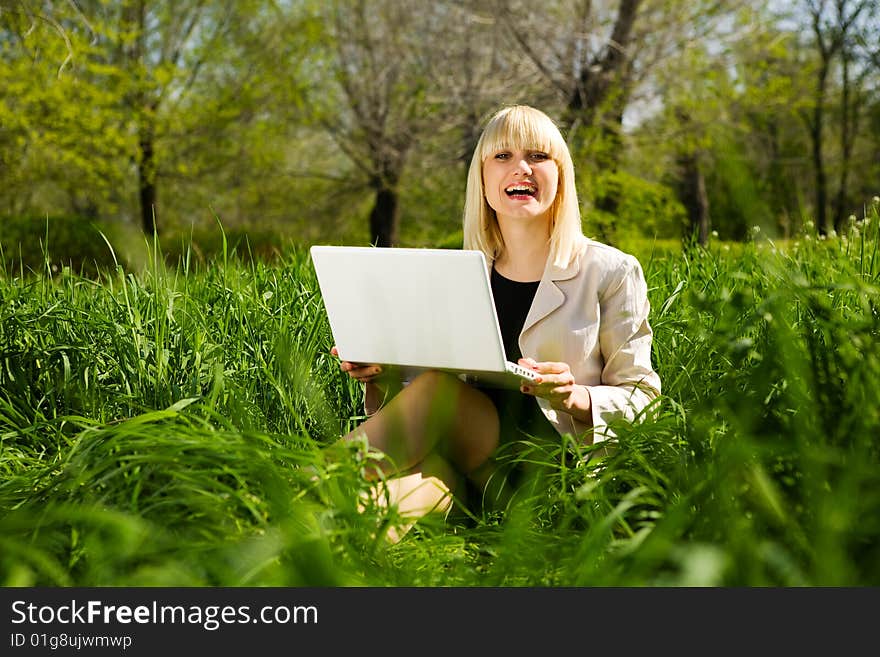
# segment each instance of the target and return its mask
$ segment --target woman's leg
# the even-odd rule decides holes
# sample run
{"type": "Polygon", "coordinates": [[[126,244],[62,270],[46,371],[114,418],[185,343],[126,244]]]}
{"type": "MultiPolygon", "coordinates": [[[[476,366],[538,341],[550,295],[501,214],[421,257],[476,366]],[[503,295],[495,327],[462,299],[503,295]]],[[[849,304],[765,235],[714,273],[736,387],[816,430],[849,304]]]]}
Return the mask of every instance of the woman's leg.
{"type": "Polygon", "coordinates": [[[441,462],[443,458],[461,474],[470,475],[487,461],[499,442],[499,418],[495,407],[487,396],[453,376],[442,372],[428,371],[418,376],[381,409],[342,439],[350,440],[366,435],[369,444],[384,453],[389,459],[379,466],[388,474],[414,469],[440,478],[453,490],[456,485],[454,473],[441,462]]]}

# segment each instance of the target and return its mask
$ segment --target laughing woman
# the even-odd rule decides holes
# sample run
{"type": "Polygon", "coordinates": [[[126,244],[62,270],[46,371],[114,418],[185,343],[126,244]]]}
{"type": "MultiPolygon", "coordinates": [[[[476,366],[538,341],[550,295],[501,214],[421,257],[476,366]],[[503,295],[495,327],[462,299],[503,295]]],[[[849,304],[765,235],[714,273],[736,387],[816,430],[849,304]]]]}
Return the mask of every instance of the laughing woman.
{"type": "MultiPolygon", "coordinates": [[[[583,236],[571,156],[561,132],[547,115],[526,105],[502,108],[488,122],[475,149],[468,174],[464,220],[464,248],[482,250],[488,262],[493,293],[507,356],[538,373],[538,379],[515,390],[480,388],[440,372],[425,372],[402,386],[386,381],[378,365],[342,362],[341,369],[364,384],[366,420],[345,439],[365,438],[371,446],[387,455],[385,472],[396,484],[391,496],[404,508],[404,494],[411,492],[409,507],[428,508],[449,491],[483,493],[490,480],[498,481],[496,457],[501,446],[531,436],[554,438],[568,434],[586,444],[594,444],[612,435],[608,423],[622,418],[633,419],[660,391],[660,381],[651,364],[652,332],[648,322],[649,308],[645,279],[638,261],[632,256],[583,236]],[[440,399],[449,412],[437,413],[440,399]],[[418,484],[430,480],[438,485],[427,487],[418,484]]],[[[516,472],[504,472],[506,479],[513,480],[516,472]]]]}

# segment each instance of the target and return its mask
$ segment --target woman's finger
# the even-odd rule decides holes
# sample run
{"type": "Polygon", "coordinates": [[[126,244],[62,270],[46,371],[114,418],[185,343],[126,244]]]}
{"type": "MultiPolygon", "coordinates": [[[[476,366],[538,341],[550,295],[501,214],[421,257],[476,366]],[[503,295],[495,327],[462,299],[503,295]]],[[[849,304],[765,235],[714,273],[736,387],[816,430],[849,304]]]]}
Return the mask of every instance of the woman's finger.
{"type": "Polygon", "coordinates": [[[563,375],[546,375],[535,381],[524,383],[520,388],[522,392],[547,399],[562,398],[570,394],[575,384],[574,378],[569,374],[563,375]]]}
{"type": "Polygon", "coordinates": [[[536,363],[536,368],[540,373],[547,374],[563,374],[570,371],[570,367],[567,363],[561,362],[551,362],[542,362],[536,363]]]}
{"type": "Polygon", "coordinates": [[[348,373],[353,377],[362,382],[368,382],[382,372],[381,367],[376,365],[359,365],[361,366],[356,366],[348,373]]]}

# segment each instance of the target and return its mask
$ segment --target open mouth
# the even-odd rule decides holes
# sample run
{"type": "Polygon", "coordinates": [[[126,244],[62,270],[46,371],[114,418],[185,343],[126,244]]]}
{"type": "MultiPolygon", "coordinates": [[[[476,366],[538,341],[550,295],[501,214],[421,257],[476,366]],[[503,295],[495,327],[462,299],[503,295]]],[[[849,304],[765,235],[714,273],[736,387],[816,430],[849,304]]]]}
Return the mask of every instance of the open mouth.
{"type": "Polygon", "coordinates": [[[529,183],[516,183],[505,188],[505,193],[512,198],[527,198],[536,196],[537,189],[536,185],[529,183]]]}

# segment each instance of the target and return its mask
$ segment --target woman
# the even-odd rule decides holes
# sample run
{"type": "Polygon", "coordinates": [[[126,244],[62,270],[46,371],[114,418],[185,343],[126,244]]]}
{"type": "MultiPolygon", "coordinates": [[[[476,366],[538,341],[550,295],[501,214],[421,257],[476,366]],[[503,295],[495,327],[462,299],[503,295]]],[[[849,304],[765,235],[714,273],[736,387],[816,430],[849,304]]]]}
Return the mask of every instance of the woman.
{"type": "MultiPolygon", "coordinates": [[[[412,473],[411,482],[419,483],[419,474],[456,491],[464,480],[481,490],[494,472],[493,456],[501,443],[526,435],[572,435],[590,445],[612,435],[607,424],[617,418],[632,418],[660,393],[660,379],[651,366],[651,334],[646,284],[636,258],[583,236],[571,157],[562,135],[549,117],[532,107],[514,106],[500,110],[489,121],[475,149],[468,176],[464,217],[464,248],[482,250],[490,266],[493,294],[508,358],[536,371],[540,379],[512,391],[476,388],[451,375],[438,372],[423,373],[401,388],[383,380],[378,365],[341,362],[341,369],[365,385],[365,408],[368,418],[345,439],[365,437],[371,446],[389,456],[383,467],[386,473],[412,473]]],[[[406,487],[401,478],[391,496],[399,498],[406,487]]],[[[435,488],[429,488],[423,497],[430,503],[435,488]]]]}

